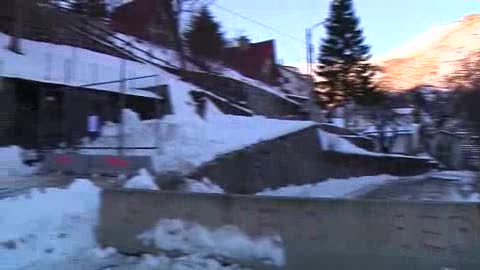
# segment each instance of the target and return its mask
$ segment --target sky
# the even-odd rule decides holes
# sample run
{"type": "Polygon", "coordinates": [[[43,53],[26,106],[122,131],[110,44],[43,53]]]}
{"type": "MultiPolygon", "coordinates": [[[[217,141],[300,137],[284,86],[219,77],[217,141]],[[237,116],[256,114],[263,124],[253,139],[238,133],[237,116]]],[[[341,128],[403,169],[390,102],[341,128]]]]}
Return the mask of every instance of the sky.
{"type": "MultiPolygon", "coordinates": [[[[277,59],[280,63],[288,65],[300,65],[306,61],[305,29],[327,18],[330,0],[215,0],[211,8],[217,20],[221,22],[223,31],[229,38],[245,34],[254,42],[270,39],[276,39],[277,59]],[[273,30],[242,18],[242,16],[271,27],[273,30]]],[[[372,46],[372,53],[375,58],[387,55],[389,51],[399,47],[419,35],[429,30],[453,23],[470,14],[480,13],[480,0],[355,0],[354,5],[367,41],[372,46]]],[[[317,52],[320,39],[325,33],[322,26],[314,30],[313,42],[317,52]]]]}

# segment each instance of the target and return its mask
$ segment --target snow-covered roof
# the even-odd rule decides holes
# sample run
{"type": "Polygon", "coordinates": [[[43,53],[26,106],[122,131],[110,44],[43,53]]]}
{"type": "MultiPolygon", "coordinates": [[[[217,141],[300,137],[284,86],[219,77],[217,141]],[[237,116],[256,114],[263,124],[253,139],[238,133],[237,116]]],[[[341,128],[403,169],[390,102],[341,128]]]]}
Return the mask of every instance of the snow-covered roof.
{"type": "MultiPolygon", "coordinates": [[[[120,80],[120,68],[122,59],[108,55],[102,54],[79,48],[33,41],[22,39],[21,44],[23,55],[16,54],[6,48],[11,37],[0,32],[0,76],[7,78],[16,78],[48,83],[52,83],[76,87],[94,83],[120,80]]],[[[136,88],[154,86],[156,83],[155,78],[131,81],[126,84],[127,89],[125,92],[130,95],[157,98],[158,96],[152,92],[138,89],[136,88]]],[[[135,62],[125,60],[126,64],[126,78],[154,75],[158,73],[145,65],[135,62]]],[[[120,87],[119,83],[114,83],[83,87],[84,88],[113,92],[120,92],[120,87]]]]}

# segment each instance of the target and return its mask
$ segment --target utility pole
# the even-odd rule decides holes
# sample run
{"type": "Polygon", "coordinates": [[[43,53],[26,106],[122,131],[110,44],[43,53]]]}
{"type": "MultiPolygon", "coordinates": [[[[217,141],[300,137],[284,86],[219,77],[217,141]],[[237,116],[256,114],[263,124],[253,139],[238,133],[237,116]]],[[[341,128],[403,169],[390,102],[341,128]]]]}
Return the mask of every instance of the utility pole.
{"type": "Polygon", "coordinates": [[[119,156],[123,156],[124,154],[124,149],[125,133],[123,109],[125,108],[126,104],[126,63],[125,59],[121,59],[120,74],[120,89],[118,106],[119,108],[119,126],[118,137],[119,147],[118,152],[119,156]]]}
{"type": "Polygon", "coordinates": [[[306,38],[306,44],[307,70],[307,74],[313,78],[313,56],[314,50],[312,42],[312,31],[318,27],[325,24],[326,22],[327,21],[323,21],[316,24],[315,24],[309,28],[306,28],[305,34],[306,38]]]}

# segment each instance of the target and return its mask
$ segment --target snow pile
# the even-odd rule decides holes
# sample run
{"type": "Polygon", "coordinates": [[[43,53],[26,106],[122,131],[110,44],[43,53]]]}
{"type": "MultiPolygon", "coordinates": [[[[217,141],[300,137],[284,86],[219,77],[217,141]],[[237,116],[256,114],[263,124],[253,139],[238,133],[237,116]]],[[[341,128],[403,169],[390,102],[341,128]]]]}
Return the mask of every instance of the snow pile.
{"type": "Polygon", "coordinates": [[[369,176],[345,179],[333,179],[318,183],[296,186],[290,186],[281,188],[274,190],[268,190],[257,193],[257,195],[270,196],[303,197],[308,198],[326,198],[353,197],[353,193],[355,193],[366,188],[370,190],[380,185],[388,184],[400,178],[396,176],[386,175],[380,175],[376,176],[369,176]]]}
{"type": "Polygon", "coordinates": [[[476,172],[470,171],[439,171],[435,172],[431,172],[430,177],[437,179],[447,180],[454,181],[470,181],[474,179],[477,175],[476,172]]]}
{"type": "MultiPolygon", "coordinates": [[[[226,266],[208,256],[203,256],[199,253],[171,259],[163,256],[154,257],[146,255],[141,259],[120,255],[113,247],[101,248],[96,244],[94,231],[98,223],[98,211],[100,204],[100,190],[88,180],[77,179],[66,189],[49,188],[42,192],[32,189],[31,194],[21,197],[0,199],[0,259],[1,263],[0,269],[27,269],[31,270],[62,269],[80,270],[87,269],[109,269],[115,264],[119,269],[146,270],[170,269],[175,270],[237,270],[241,268],[236,265],[226,266]]],[[[238,242],[238,235],[234,233],[231,238],[226,234],[224,243],[228,243],[228,239],[238,242]]],[[[266,243],[259,241],[257,251],[262,248],[267,249],[266,243]]],[[[228,250],[235,252],[234,246],[228,250]]]]}
{"type": "Polygon", "coordinates": [[[32,190],[31,194],[25,197],[11,198],[0,200],[0,232],[0,253],[1,269],[31,269],[40,262],[46,264],[57,261],[86,252],[96,246],[93,230],[97,222],[97,212],[100,202],[100,190],[88,180],[78,179],[65,190],[50,188],[43,192],[32,190]]]}
{"type": "Polygon", "coordinates": [[[30,175],[34,172],[34,168],[28,166],[23,163],[22,156],[23,151],[20,147],[16,146],[11,146],[9,147],[0,147],[0,176],[21,176],[30,175]]]}
{"type": "Polygon", "coordinates": [[[358,147],[347,140],[339,136],[319,129],[318,131],[320,143],[322,147],[322,150],[327,151],[331,151],[351,154],[368,155],[377,154],[358,147]]]}
{"type": "MultiPolygon", "coordinates": [[[[128,155],[145,155],[152,156],[156,171],[170,171],[175,170],[186,172],[205,162],[213,160],[216,156],[240,149],[264,141],[270,140],[286,134],[307,128],[316,125],[312,122],[302,121],[290,121],[271,119],[260,117],[247,117],[224,115],[215,115],[215,121],[205,121],[196,116],[189,116],[183,115],[172,115],[165,117],[159,121],[154,120],[141,122],[135,121],[135,132],[125,136],[125,147],[147,147],[160,146],[159,150],[145,150],[135,149],[126,151],[128,155]]],[[[119,145],[116,137],[102,136],[86,146],[103,146],[114,147],[119,145]]],[[[115,154],[115,150],[82,150],[86,153],[115,154]]],[[[108,127],[114,132],[116,126],[112,125],[108,127]]]]}
{"type": "Polygon", "coordinates": [[[225,192],[221,187],[212,183],[209,179],[205,178],[203,180],[199,181],[191,179],[187,179],[185,185],[180,189],[184,192],[199,193],[209,193],[224,194],[225,192]]]}
{"type": "Polygon", "coordinates": [[[318,129],[318,137],[323,151],[330,151],[348,154],[365,155],[369,156],[384,157],[412,158],[418,159],[429,160],[431,161],[432,159],[426,156],[412,156],[397,154],[388,154],[373,152],[366,150],[355,145],[346,139],[334,134],[318,129]]]}
{"type": "Polygon", "coordinates": [[[104,249],[100,248],[95,248],[91,250],[91,253],[98,258],[100,258],[102,259],[110,257],[116,254],[117,254],[118,251],[114,248],[110,247],[108,247],[104,249]]]}
{"type": "Polygon", "coordinates": [[[147,245],[155,244],[160,249],[166,251],[178,251],[190,254],[216,255],[238,260],[245,260],[250,261],[259,260],[265,263],[281,266],[285,265],[285,253],[282,241],[278,236],[253,239],[246,235],[236,227],[232,226],[225,226],[215,230],[210,230],[197,224],[182,222],[184,221],[167,219],[159,221],[156,227],[152,230],[141,234],[139,238],[147,245]]]}
{"type": "Polygon", "coordinates": [[[139,114],[138,114],[133,111],[129,109],[123,109],[122,112],[122,118],[124,130],[125,134],[134,134],[139,132],[142,128],[142,123],[139,114]]]}
{"type": "Polygon", "coordinates": [[[159,190],[159,188],[156,184],[151,174],[145,169],[141,169],[140,171],[139,169],[139,175],[136,176],[132,178],[125,183],[123,187],[129,189],[138,189],[155,190],[159,190]]]}
{"type": "Polygon", "coordinates": [[[211,258],[206,258],[197,254],[189,255],[173,259],[162,255],[154,256],[147,254],[142,257],[142,259],[138,266],[133,269],[142,270],[157,270],[161,269],[176,270],[237,270],[246,269],[236,265],[225,265],[211,258]]]}

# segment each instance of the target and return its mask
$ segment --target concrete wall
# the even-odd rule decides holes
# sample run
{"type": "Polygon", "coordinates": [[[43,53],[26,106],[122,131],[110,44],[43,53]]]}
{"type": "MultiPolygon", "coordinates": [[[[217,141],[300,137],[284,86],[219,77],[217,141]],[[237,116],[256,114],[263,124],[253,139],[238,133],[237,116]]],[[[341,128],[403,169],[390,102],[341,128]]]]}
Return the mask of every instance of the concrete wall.
{"type": "Polygon", "coordinates": [[[143,232],[150,229],[161,219],[180,219],[197,223],[212,229],[228,224],[234,225],[251,236],[270,234],[277,234],[282,237],[286,250],[286,269],[301,270],[335,269],[402,270],[408,269],[437,270],[449,269],[474,270],[480,269],[480,204],[442,203],[425,202],[419,203],[406,202],[364,201],[256,197],[198,194],[181,194],[141,191],[107,190],[102,193],[102,206],[100,212],[100,222],[97,231],[97,239],[102,246],[112,246],[125,253],[155,253],[157,248],[142,245],[137,236],[143,232]]]}
{"type": "Polygon", "coordinates": [[[322,151],[316,127],[312,127],[280,137],[276,139],[254,145],[247,148],[226,154],[198,168],[190,177],[197,179],[207,177],[230,193],[250,194],[269,188],[318,182],[330,178],[345,178],[368,175],[389,174],[402,176],[419,174],[430,170],[428,160],[404,157],[386,157],[345,154],[334,152],[322,151]]]}

